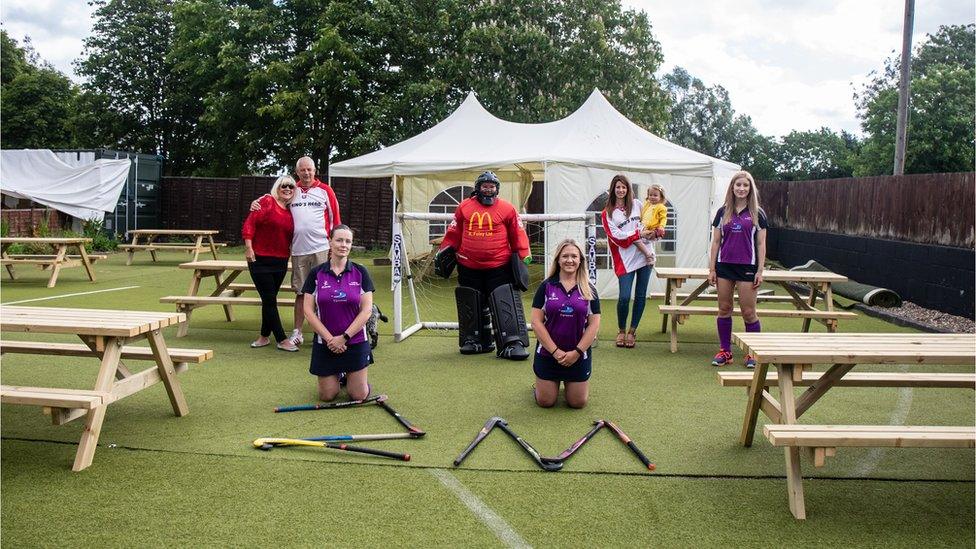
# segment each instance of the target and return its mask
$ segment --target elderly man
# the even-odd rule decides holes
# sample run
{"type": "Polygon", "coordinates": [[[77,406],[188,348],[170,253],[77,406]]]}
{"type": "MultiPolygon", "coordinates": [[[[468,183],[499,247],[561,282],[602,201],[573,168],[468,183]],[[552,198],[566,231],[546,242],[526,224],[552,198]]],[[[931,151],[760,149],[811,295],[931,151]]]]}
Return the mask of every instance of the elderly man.
{"type": "MultiPolygon", "coordinates": [[[[339,206],[333,189],[316,178],[316,169],[313,159],[305,155],[296,163],[296,172],[298,176],[298,187],[289,206],[294,222],[294,232],[291,246],[292,286],[296,293],[294,313],[294,329],[289,341],[298,346],[303,343],[302,329],[304,325],[303,296],[301,292],[306,278],[312,268],[328,260],[329,234],[333,227],[341,223],[339,206]]],[[[261,206],[256,199],[251,206],[252,211],[259,210],[261,206]]]]}
{"type": "Polygon", "coordinates": [[[513,285],[512,254],[517,254],[515,261],[531,262],[528,238],[517,212],[512,204],[498,197],[500,183],[494,172],[483,173],[476,179],[473,195],[460,203],[455,212],[454,219],[447,230],[435,261],[438,271],[449,276],[450,272],[443,266],[456,256],[459,286],[455,290],[459,327],[459,349],[461,354],[476,354],[496,350],[496,356],[511,360],[523,360],[528,358],[528,337],[520,294],[513,285]]]}

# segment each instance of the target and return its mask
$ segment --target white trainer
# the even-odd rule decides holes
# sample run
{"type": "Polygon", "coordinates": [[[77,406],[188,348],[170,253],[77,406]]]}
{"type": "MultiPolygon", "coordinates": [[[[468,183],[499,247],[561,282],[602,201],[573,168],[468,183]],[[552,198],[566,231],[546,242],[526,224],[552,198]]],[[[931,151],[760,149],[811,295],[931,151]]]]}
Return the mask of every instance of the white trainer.
{"type": "Polygon", "coordinates": [[[301,331],[297,329],[294,329],[289,340],[296,346],[301,345],[304,341],[304,339],[301,331]]]}

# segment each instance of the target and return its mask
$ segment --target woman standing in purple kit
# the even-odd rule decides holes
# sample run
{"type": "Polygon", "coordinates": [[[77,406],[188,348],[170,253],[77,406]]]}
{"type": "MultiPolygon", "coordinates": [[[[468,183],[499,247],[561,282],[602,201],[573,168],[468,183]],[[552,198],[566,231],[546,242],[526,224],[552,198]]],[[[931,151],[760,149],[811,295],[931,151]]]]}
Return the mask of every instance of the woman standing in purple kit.
{"type": "Polygon", "coordinates": [[[557,400],[560,382],[564,383],[566,403],[573,408],[584,408],[588,399],[588,382],[592,368],[592,344],[599,330],[600,318],[600,303],[596,291],[587,278],[586,258],[577,242],[568,238],[557,245],[548,277],[538,288],[532,303],[531,322],[537,341],[533,367],[536,376],[534,397],[540,407],[553,407],[557,400]]]}
{"type": "Polygon", "coordinates": [[[318,395],[322,401],[332,401],[340,391],[339,375],[345,373],[347,391],[351,399],[360,400],[368,397],[367,368],[373,361],[370,347],[366,337],[365,325],[371,313],[374,286],[366,267],[348,260],[354,238],[351,229],[345,225],[338,225],[330,231],[330,259],[312,269],[303,286],[305,316],[315,333],[311,356],[310,373],[318,377],[318,395]]]}
{"type": "MultiPolygon", "coordinates": [[[[761,332],[760,323],[756,313],[757,291],[763,280],[762,275],[766,252],[766,236],[767,222],[765,214],[759,205],[759,193],[753,177],[747,171],[740,171],[733,175],[726,193],[724,205],[718,210],[712,223],[713,233],[710,251],[708,283],[717,285],[718,305],[717,329],[720,342],[720,349],[711,362],[715,366],[732,365],[731,341],[733,302],[733,289],[738,291],[740,309],[747,332],[761,332]]],[[[755,359],[750,355],[746,355],[744,362],[746,368],[755,368],[755,359]]]]}

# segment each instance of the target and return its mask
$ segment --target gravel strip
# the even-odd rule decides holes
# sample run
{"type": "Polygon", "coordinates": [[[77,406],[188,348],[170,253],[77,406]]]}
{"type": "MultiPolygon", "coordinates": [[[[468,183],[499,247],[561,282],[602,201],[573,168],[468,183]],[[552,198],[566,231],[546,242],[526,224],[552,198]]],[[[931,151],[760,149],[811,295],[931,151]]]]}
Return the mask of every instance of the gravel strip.
{"type": "Polygon", "coordinates": [[[905,320],[918,325],[930,328],[934,331],[948,333],[976,333],[976,322],[972,319],[954,315],[931,309],[927,309],[909,301],[903,301],[902,306],[890,308],[877,307],[860,304],[857,309],[876,312],[883,316],[886,315],[905,320]]]}

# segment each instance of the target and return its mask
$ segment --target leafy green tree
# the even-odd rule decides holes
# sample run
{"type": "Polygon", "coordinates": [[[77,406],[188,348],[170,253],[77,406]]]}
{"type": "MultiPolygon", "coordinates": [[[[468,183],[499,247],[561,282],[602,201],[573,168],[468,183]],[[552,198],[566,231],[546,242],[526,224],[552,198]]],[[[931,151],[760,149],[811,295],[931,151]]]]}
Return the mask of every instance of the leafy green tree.
{"type": "MultiPolygon", "coordinates": [[[[973,129],[976,124],[973,84],[976,79],[974,64],[976,45],[976,25],[943,26],[916,48],[913,58],[905,173],[927,173],[969,171],[973,170],[975,141],[973,129]]],[[[898,59],[894,57],[887,59],[885,68],[855,95],[862,129],[866,135],[861,149],[854,161],[854,174],[859,176],[891,174],[893,169],[894,143],[897,111],[898,59]]]]}
{"type": "Polygon", "coordinates": [[[671,100],[670,118],[666,127],[666,136],[672,142],[704,154],[736,163],[752,173],[758,179],[776,179],[779,147],[773,138],[761,135],[753,125],[750,117],[736,114],[726,90],[720,85],[709,87],[681,67],[676,67],[662,78],[662,83],[671,100]]]}
{"type": "Polygon", "coordinates": [[[101,145],[148,153],[168,153],[167,141],[174,127],[165,109],[164,98],[170,90],[170,69],[166,55],[169,49],[172,31],[171,0],[90,0],[96,8],[92,33],[85,41],[84,57],[75,64],[78,74],[88,79],[83,86],[84,91],[97,96],[95,101],[106,102],[113,113],[109,124],[102,123],[107,141],[101,145]]]}
{"type": "Polygon", "coordinates": [[[24,48],[20,47],[14,39],[10,38],[5,30],[0,30],[0,84],[5,85],[9,83],[19,75],[31,69],[27,53],[24,48]]]}
{"type": "Polygon", "coordinates": [[[0,142],[3,148],[11,149],[28,148],[68,148],[74,146],[71,128],[71,121],[77,89],[67,77],[48,64],[41,61],[30,46],[29,41],[25,41],[25,47],[21,47],[3,31],[0,35],[2,54],[0,86],[0,142]]]}
{"type": "Polygon", "coordinates": [[[786,180],[808,180],[849,177],[853,175],[852,161],[857,144],[856,138],[844,131],[839,135],[825,127],[817,131],[792,131],[781,139],[778,162],[779,178],[786,180]]]}

